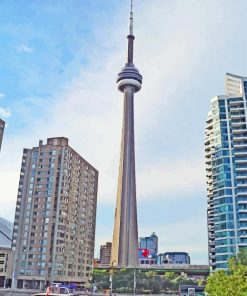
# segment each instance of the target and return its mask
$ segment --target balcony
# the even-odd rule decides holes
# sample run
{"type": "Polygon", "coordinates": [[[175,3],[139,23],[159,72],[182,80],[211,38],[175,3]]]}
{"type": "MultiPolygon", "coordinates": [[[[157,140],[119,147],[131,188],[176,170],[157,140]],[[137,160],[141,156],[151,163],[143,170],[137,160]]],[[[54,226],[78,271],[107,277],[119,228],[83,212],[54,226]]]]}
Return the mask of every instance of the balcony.
{"type": "Polygon", "coordinates": [[[247,163],[247,158],[244,158],[240,159],[242,158],[237,158],[236,160],[235,158],[235,163],[237,164],[240,163],[238,164],[247,163]]]}
{"type": "Polygon", "coordinates": [[[238,204],[247,204],[247,197],[246,200],[238,200],[238,204]]]}
{"type": "Polygon", "coordinates": [[[240,180],[247,179],[247,174],[242,174],[244,175],[238,175],[237,174],[236,179],[240,180]]]}
{"type": "Polygon", "coordinates": [[[247,188],[247,183],[239,183],[238,185],[237,183],[237,188],[242,188],[240,189],[244,188],[247,188]]]}
{"type": "Polygon", "coordinates": [[[235,102],[231,101],[229,103],[230,111],[232,110],[239,109],[240,109],[240,110],[244,108],[244,104],[243,100],[239,101],[241,100],[237,101],[233,101],[235,102]]]}
{"type": "MultiPolygon", "coordinates": [[[[246,146],[246,149],[241,150],[237,150],[237,152],[235,151],[234,155],[237,156],[246,156],[247,158],[247,144],[244,144],[244,149],[246,146]]],[[[234,147],[235,149],[235,146],[234,147]]]]}
{"type": "MultiPolygon", "coordinates": [[[[210,246],[214,246],[215,248],[215,241],[209,240],[209,244],[210,246]]],[[[213,251],[213,248],[210,249],[213,251]]]]}
{"type": "Polygon", "coordinates": [[[233,141],[246,140],[247,140],[247,136],[246,133],[242,133],[244,134],[239,134],[233,135],[233,141]]]}
{"type": "Polygon", "coordinates": [[[233,134],[241,134],[247,131],[245,130],[247,129],[239,128],[234,128],[232,131],[233,134]]]}
{"type": "Polygon", "coordinates": [[[236,167],[236,171],[242,171],[247,172],[247,168],[245,167],[236,167]]]}
{"type": "Polygon", "coordinates": [[[243,99],[241,98],[238,99],[240,100],[231,101],[230,100],[229,105],[232,109],[234,107],[232,106],[237,106],[243,104],[243,99]]]}
{"type": "Polygon", "coordinates": [[[240,192],[238,191],[237,195],[240,196],[244,196],[242,195],[247,196],[247,190],[244,190],[240,192]]]}
{"type": "MultiPolygon", "coordinates": [[[[238,212],[241,213],[247,213],[247,209],[239,209],[238,212]]],[[[245,226],[245,228],[246,228],[246,227],[245,226]]]]}
{"type": "Polygon", "coordinates": [[[238,129],[239,127],[246,128],[246,122],[238,121],[240,122],[231,122],[231,125],[234,130],[237,126],[238,129]]]}
{"type": "MultiPolygon", "coordinates": [[[[246,222],[247,220],[247,218],[241,218],[240,216],[239,221],[246,222]]],[[[247,227],[246,226],[246,228],[247,228],[247,227]]]]}
{"type": "Polygon", "coordinates": [[[245,118],[245,113],[240,112],[238,113],[234,113],[232,114],[231,112],[230,118],[233,119],[245,118]]]}
{"type": "MultiPolygon", "coordinates": [[[[247,150],[247,143],[243,142],[235,142],[237,143],[233,143],[233,147],[236,149],[238,149],[247,150]]],[[[239,152],[234,152],[237,153],[243,153],[244,151],[243,152],[237,151],[239,152]]]]}

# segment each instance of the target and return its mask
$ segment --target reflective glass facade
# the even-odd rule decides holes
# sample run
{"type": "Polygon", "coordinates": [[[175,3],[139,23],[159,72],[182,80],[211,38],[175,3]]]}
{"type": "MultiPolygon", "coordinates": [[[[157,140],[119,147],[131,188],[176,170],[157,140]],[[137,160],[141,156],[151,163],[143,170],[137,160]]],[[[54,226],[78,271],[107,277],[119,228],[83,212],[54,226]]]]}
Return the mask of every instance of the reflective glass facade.
{"type": "Polygon", "coordinates": [[[247,129],[246,125],[247,119],[247,105],[246,101],[247,83],[247,78],[242,77],[230,74],[226,74],[226,95],[214,97],[211,101],[211,109],[208,115],[206,123],[205,142],[206,173],[207,179],[208,217],[208,232],[209,262],[212,269],[223,269],[227,268],[227,263],[230,257],[237,254],[242,249],[247,248],[247,129]]]}
{"type": "Polygon", "coordinates": [[[154,233],[152,233],[150,237],[141,237],[139,243],[139,248],[142,249],[147,249],[149,251],[149,255],[153,256],[157,254],[158,252],[158,238],[156,234],[154,233]]]}

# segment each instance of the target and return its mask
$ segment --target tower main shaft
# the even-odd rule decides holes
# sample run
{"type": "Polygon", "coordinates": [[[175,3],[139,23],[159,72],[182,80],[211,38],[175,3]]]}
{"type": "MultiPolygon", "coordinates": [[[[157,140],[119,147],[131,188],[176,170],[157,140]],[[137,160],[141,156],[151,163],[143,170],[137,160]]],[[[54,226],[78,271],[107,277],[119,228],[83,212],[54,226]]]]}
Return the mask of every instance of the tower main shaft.
{"type": "Polygon", "coordinates": [[[133,19],[132,6],[131,4],[130,23],[130,28],[128,37],[128,55],[126,65],[118,75],[117,80],[119,90],[124,93],[124,109],[123,118],[122,137],[120,159],[118,183],[117,202],[115,212],[115,220],[113,238],[111,264],[115,266],[121,266],[125,267],[138,265],[138,235],[137,214],[136,191],[135,166],[134,123],[134,93],[141,89],[142,77],[134,66],[133,61],[133,47],[134,43],[133,28],[133,19]]]}

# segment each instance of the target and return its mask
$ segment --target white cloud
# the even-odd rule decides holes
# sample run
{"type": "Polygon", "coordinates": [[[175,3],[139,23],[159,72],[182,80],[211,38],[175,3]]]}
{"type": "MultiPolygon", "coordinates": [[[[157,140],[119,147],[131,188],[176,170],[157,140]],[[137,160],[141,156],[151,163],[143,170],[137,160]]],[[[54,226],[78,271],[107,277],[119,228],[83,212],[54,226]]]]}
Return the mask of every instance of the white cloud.
{"type": "MultiPolygon", "coordinates": [[[[0,171],[1,189],[0,198],[1,202],[0,213],[0,217],[5,217],[11,221],[13,221],[15,207],[16,201],[17,192],[19,177],[19,172],[15,170],[15,168],[11,169],[6,166],[3,166],[0,171]]],[[[3,149],[4,147],[4,142],[3,144],[3,149]]]]}
{"type": "Polygon", "coordinates": [[[0,116],[5,117],[6,117],[6,118],[11,116],[11,110],[8,108],[4,108],[0,107],[0,116]]]}
{"type": "Polygon", "coordinates": [[[5,95],[5,94],[0,92],[0,99],[6,96],[5,95]]]}
{"type": "Polygon", "coordinates": [[[18,52],[23,53],[21,52],[28,53],[32,53],[33,52],[33,48],[30,47],[24,44],[19,44],[21,45],[18,45],[16,49],[17,49],[18,52]]]}
{"type": "Polygon", "coordinates": [[[188,194],[188,193],[195,192],[205,187],[205,182],[204,169],[203,164],[199,158],[195,163],[195,159],[182,159],[180,160],[176,159],[172,160],[166,159],[161,161],[155,165],[150,165],[144,168],[138,172],[138,196],[143,199],[152,197],[152,199],[159,198],[163,199],[168,198],[177,194],[182,198],[188,194]]]}

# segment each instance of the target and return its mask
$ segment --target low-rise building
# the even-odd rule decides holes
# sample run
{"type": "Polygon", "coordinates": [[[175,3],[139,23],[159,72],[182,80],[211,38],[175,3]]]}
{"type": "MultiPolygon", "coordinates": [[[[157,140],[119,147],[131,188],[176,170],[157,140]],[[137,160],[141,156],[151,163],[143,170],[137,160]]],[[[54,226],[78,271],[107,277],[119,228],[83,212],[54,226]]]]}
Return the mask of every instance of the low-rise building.
{"type": "Polygon", "coordinates": [[[168,264],[190,264],[190,257],[188,253],[184,252],[167,252],[159,254],[156,256],[157,264],[157,265],[168,264]]]}
{"type": "Polygon", "coordinates": [[[10,249],[12,248],[6,248],[0,247],[0,287],[2,287],[6,288],[11,287],[11,281],[13,269],[13,260],[14,252],[10,249]]]}
{"type": "Polygon", "coordinates": [[[11,282],[13,267],[13,252],[11,249],[12,235],[13,227],[13,223],[1,217],[0,218],[0,287],[9,287],[11,286],[11,282]]]}

